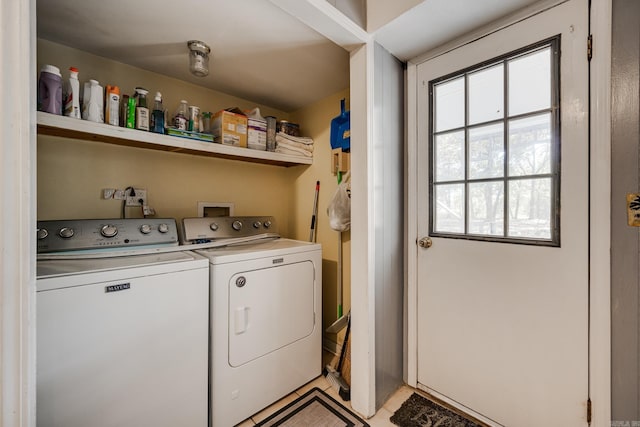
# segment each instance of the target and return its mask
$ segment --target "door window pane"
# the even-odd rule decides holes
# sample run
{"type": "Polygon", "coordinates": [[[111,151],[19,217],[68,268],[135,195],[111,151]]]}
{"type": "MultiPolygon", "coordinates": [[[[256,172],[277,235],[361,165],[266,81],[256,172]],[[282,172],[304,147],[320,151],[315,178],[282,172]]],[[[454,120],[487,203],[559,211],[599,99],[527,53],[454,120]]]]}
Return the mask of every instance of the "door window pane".
{"type": "Polygon", "coordinates": [[[542,178],[540,179],[526,179],[509,181],[509,197],[508,201],[509,219],[509,226],[508,235],[511,237],[519,237],[541,239],[551,239],[551,178],[542,178]]]}
{"type": "Polygon", "coordinates": [[[504,194],[503,181],[497,182],[486,182],[469,184],[469,220],[468,233],[473,234],[501,236],[504,234],[504,201],[503,196],[504,194]]]}
{"type": "Polygon", "coordinates": [[[465,123],[465,101],[464,78],[459,78],[445,83],[440,84],[435,87],[435,131],[439,132],[457,128],[463,127],[465,123]]]}
{"type": "Polygon", "coordinates": [[[504,115],[504,91],[503,64],[501,64],[470,74],[468,78],[469,104],[469,125],[501,119],[504,115]]]}
{"type": "Polygon", "coordinates": [[[438,135],[435,140],[435,178],[437,182],[459,180],[464,179],[465,152],[464,147],[464,131],[460,131],[452,133],[438,135]]]}
{"type": "Polygon", "coordinates": [[[509,121],[509,176],[517,176],[547,174],[551,172],[551,116],[549,112],[541,115],[527,117],[522,119],[509,121]]]}
{"type": "Polygon", "coordinates": [[[436,211],[434,229],[439,232],[452,233],[464,233],[465,229],[465,203],[464,184],[445,184],[435,186],[435,191],[436,211]]]}
{"type": "Polygon", "coordinates": [[[470,129],[468,137],[469,141],[469,179],[477,179],[499,177],[503,176],[504,168],[504,124],[497,124],[470,129]]]}
{"type": "Polygon", "coordinates": [[[509,79],[508,83],[509,115],[511,116],[551,108],[551,68],[550,64],[551,58],[551,47],[547,48],[509,61],[508,69],[509,79]]]}
{"type": "Polygon", "coordinates": [[[477,65],[430,82],[432,124],[430,138],[430,202],[431,210],[430,232],[437,236],[518,243],[531,243],[554,246],[560,243],[560,131],[559,112],[560,100],[559,83],[555,80],[559,75],[559,36],[477,65]]]}

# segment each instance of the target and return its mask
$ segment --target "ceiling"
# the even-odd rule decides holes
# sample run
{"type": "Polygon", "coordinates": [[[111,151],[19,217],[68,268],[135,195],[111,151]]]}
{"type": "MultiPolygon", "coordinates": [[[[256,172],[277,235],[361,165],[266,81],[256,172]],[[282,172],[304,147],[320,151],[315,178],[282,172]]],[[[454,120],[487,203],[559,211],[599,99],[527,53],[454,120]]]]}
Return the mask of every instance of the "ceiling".
{"type": "Polygon", "coordinates": [[[349,87],[349,55],[347,51],[333,43],[267,0],[221,1],[183,0],[176,2],[149,0],[37,0],[37,33],[39,37],[144,69],[170,76],[288,112],[296,110],[349,87]],[[201,40],[212,48],[209,76],[201,78],[193,76],[188,72],[188,55],[187,40],[201,40]]]}
{"type": "MultiPolygon", "coordinates": [[[[286,12],[269,0],[182,0],[176,3],[153,0],[37,0],[37,32],[39,37],[148,70],[173,77],[288,112],[296,110],[349,87],[349,55],[347,51],[313,29],[312,22],[308,25],[286,12]],[[189,73],[187,40],[202,40],[211,47],[210,74],[200,79],[189,73]]],[[[533,0],[424,0],[370,35],[401,60],[405,61],[533,3],[533,0]]],[[[386,4],[369,1],[368,8],[386,4]]]]}

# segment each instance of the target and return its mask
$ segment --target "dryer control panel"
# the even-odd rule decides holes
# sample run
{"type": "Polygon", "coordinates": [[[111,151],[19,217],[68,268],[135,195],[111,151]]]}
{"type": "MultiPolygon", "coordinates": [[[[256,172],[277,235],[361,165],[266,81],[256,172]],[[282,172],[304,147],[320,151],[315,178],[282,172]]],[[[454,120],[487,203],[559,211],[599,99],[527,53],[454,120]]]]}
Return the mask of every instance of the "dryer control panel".
{"type": "Polygon", "coordinates": [[[255,236],[266,233],[277,233],[277,230],[275,218],[271,216],[231,216],[227,217],[209,217],[183,218],[183,244],[203,243],[221,239],[226,239],[255,236]]]}
{"type": "Polygon", "coordinates": [[[37,222],[37,253],[70,251],[77,250],[118,248],[139,246],[158,245],[174,246],[178,244],[178,236],[176,220],[172,218],[130,218],[126,219],[97,219],[75,220],[50,220],[37,222]]]}

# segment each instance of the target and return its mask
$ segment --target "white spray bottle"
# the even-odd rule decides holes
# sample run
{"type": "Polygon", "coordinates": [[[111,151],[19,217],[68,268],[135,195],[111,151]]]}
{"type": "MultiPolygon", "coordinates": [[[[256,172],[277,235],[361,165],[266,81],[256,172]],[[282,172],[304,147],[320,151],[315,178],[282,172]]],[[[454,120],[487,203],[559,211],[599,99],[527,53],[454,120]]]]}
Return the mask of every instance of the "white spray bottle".
{"type": "Polygon", "coordinates": [[[78,77],[78,69],[74,67],[70,67],[70,76],[66,86],[66,100],[65,104],[64,113],[67,116],[80,119],[81,118],[80,101],[79,103],[80,95],[80,87],[78,77]]]}

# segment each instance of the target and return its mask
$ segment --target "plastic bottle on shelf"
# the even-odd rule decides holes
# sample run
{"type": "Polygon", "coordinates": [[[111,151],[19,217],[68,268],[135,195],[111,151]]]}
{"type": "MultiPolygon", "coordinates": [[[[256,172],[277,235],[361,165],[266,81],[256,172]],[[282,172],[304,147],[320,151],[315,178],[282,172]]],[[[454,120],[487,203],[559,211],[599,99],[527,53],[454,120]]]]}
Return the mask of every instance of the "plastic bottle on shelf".
{"type": "Polygon", "coordinates": [[[116,126],[119,126],[120,95],[120,91],[118,86],[107,85],[105,89],[106,96],[105,109],[105,123],[116,126]]]}
{"type": "Polygon", "coordinates": [[[151,131],[155,133],[164,133],[164,129],[165,125],[164,120],[164,110],[162,102],[162,96],[160,92],[156,92],[154,106],[151,117],[151,131]]]}
{"type": "Polygon", "coordinates": [[[58,67],[51,65],[44,65],[41,70],[38,85],[38,91],[37,95],[38,99],[38,110],[54,114],[60,115],[63,113],[62,96],[62,78],[58,67]]]}
{"type": "Polygon", "coordinates": [[[104,123],[104,92],[102,86],[100,86],[98,81],[92,79],[84,83],[84,93],[82,118],[89,121],[104,123]]]}
{"type": "Polygon", "coordinates": [[[147,102],[146,97],[149,91],[140,87],[135,88],[137,98],[138,98],[136,109],[135,124],[135,128],[139,130],[149,131],[149,110],[147,106],[147,102]]]}
{"type": "Polygon", "coordinates": [[[80,103],[79,104],[80,96],[80,86],[78,78],[78,69],[74,67],[69,67],[70,76],[65,86],[66,98],[64,112],[65,116],[71,117],[79,119],[81,118],[80,103]]]}
{"type": "Polygon", "coordinates": [[[178,108],[174,117],[174,127],[179,130],[187,130],[189,113],[188,110],[188,104],[186,100],[181,100],[180,104],[178,108]]]}

